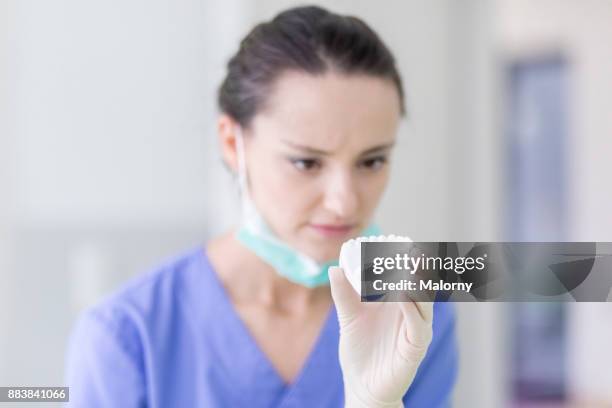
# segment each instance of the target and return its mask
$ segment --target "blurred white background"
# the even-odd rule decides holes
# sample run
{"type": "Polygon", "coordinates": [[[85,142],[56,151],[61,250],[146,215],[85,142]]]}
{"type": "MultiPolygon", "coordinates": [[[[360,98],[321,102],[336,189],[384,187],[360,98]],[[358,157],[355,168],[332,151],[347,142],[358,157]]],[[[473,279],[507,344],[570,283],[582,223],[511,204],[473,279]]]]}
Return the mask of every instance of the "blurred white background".
{"type": "MultiPolygon", "coordinates": [[[[61,385],[65,344],[73,320],[80,310],[134,275],[179,252],[197,245],[234,222],[237,207],[234,182],[221,164],[215,135],[216,93],[228,59],[252,25],[300,2],[276,0],[155,0],[151,1],[1,0],[0,9],[0,385],[61,385]]],[[[612,0],[413,0],[393,1],[333,0],[313,2],[337,11],[360,16],[378,31],[397,57],[407,93],[408,119],[402,129],[394,164],[395,177],[378,214],[382,225],[421,241],[501,241],[507,206],[504,137],[507,66],[542,55],[561,54],[569,61],[568,124],[564,182],[568,209],[562,222],[568,226],[567,240],[612,241],[612,46],[612,0]]],[[[460,304],[458,328],[462,364],[454,401],[458,407],[497,407],[515,404],[510,380],[513,356],[507,304],[460,304]]],[[[612,406],[612,308],[607,304],[568,304],[567,403],[612,406]]]]}

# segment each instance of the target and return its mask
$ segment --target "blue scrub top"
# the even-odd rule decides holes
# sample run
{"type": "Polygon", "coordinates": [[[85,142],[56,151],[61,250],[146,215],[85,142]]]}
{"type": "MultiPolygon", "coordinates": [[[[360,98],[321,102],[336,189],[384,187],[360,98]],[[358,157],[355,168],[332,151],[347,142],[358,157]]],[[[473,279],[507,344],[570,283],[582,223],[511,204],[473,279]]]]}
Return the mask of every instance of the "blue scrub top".
{"type": "MultiPolygon", "coordinates": [[[[70,387],[70,407],[152,407],[342,407],[344,402],[342,376],[338,358],[339,328],[335,308],[331,308],[313,349],[294,383],[286,384],[256,343],[236,311],[202,248],[197,248],[136,279],[81,315],[70,337],[66,365],[66,385],[70,387]]],[[[452,303],[436,303],[434,307],[433,340],[412,384],[404,397],[404,405],[411,407],[444,407],[450,405],[451,392],[457,375],[457,356],[454,332],[455,316],[452,303]]]]}

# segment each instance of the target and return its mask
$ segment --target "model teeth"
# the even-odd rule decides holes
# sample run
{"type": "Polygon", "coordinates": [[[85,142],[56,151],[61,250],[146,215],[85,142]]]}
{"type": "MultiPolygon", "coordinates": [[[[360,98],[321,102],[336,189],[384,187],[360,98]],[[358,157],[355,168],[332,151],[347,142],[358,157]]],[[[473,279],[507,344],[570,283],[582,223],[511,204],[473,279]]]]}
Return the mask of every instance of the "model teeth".
{"type": "Polygon", "coordinates": [[[364,236],[351,239],[342,244],[340,253],[339,262],[340,267],[344,270],[344,272],[352,286],[359,295],[361,295],[361,242],[413,242],[410,238],[401,236],[391,235],[386,236],[382,235],[377,236],[364,236]]]}

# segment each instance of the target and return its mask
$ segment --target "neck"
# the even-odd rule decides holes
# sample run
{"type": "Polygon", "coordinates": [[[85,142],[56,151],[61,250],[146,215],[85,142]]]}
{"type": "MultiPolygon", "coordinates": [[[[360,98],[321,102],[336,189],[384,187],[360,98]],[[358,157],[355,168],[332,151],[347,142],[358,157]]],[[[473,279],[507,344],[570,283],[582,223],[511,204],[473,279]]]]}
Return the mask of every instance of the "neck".
{"type": "Polygon", "coordinates": [[[331,302],[331,298],[329,286],[310,288],[294,283],[279,275],[272,267],[235,239],[235,234],[233,231],[211,242],[209,246],[209,253],[215,260],[215,266],[225,286],[229,288],[234,298],[241,302],[255,303],[289,314],[302,314],[312,310],[312,305],[321,302],[331,302]]]}

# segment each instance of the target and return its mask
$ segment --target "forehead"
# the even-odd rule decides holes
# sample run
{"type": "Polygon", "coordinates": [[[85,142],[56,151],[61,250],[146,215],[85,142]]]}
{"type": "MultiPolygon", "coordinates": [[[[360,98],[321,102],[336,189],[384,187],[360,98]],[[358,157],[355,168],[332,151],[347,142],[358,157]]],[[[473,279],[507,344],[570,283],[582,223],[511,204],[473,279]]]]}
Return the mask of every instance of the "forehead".
{"type": "Polygon", "coordinates": [[[289,71],[284,73],[276,80],[264,107],[253,119],[253,129],[255,133],[271,141],[278,138],[329,150],[350,146],[357,147],[374,145],[388,142],[394,139],[400,117],[400,106],[399,95],[392,80],[365,75],[346,74],[329,71],[324,74],[316,75],[295,71],[289,71]]]}

